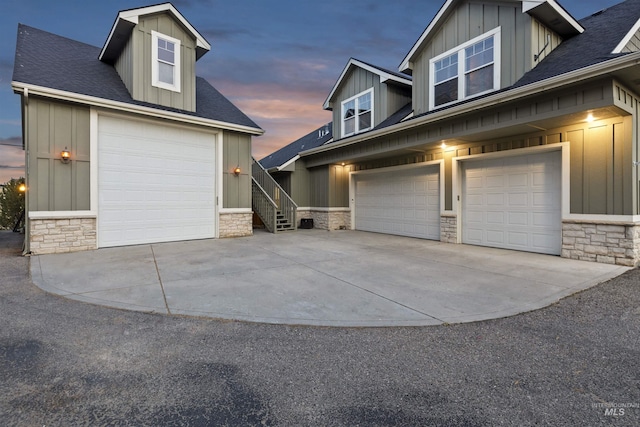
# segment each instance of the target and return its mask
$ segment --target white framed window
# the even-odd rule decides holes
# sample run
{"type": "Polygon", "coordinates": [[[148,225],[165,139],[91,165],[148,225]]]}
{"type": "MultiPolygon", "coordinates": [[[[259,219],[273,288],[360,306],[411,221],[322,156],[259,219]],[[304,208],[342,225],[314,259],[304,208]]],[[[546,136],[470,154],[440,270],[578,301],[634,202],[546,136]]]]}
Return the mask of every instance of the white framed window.
{"type": "Polygon", "coordinates": [[[179,40],[154,31],[152,31],[152,85],[161,88],[177,92],[180,92],[180,50],[181,44],[179,40]]]}
{"type": "Polygon", "coordinates": [[[430,109],[441,107],[461,100],[500,89],[500,43],[501,29],[498,27],[469,41],[430,60],[430,70],[431,96],[429,100],[430,109]]]}
{"type": "Polygon", "coordinates": [[[342,102],[341,109],[342,138],[355,134],[371,129],[373,126],[373,89],[369,89],[361,93],[342,102]]]}

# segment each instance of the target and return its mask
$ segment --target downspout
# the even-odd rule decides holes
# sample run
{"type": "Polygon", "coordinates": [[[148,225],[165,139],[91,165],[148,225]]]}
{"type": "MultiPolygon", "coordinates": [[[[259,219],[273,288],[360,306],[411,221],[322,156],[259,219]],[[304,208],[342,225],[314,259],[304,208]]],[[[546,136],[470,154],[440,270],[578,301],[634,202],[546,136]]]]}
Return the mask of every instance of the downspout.
{"type": "Polygon", "coordinates": [[[23,249],[22,256],[30,254],[30,230],[29,207],[30,192],[29,171],[30,164],[29,159],[28,129],[29,125],[29,91],[26,87],[23,89],[22,100],[22,127],[23,149],[25,152],[25,182],[26,190],[24,194],[25,195],[24,232],[25,236],[23,244],[23,249]]]}

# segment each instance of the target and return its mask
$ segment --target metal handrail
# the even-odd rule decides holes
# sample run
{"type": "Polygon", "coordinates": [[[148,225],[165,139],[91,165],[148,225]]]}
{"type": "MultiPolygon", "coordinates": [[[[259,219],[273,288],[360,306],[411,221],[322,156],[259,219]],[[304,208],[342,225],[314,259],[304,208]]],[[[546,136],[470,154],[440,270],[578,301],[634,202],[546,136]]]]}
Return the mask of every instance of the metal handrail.
{"type": "Polygon", "coordinates": [[[269,196],[256,180],[252,176],[252,201],[254,210],[263,221],[268,231],[274,233],[277,228],[276,222],[277,220],[277,205],[269,196]]]}
{"type": "MultiPolygon", "coordinates": [[[[293,225],[294,230],[297,229],[297,205],[287,193],[260,164],[254,159],[252,159],[252,177],[255,182],[260,188],[276,205],[276,209],[287,221],[293,225]]],[[[261,215],[259,211],[257,215],[261,215]]]]}

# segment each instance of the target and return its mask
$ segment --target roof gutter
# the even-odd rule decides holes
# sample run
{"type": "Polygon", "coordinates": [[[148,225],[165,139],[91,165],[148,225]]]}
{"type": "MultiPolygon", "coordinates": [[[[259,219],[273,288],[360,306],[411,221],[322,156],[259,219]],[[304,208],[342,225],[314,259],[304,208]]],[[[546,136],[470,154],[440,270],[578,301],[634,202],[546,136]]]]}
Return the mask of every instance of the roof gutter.
{"type": "Polygon", "coordinates": [[[277,171],[281,171],[300,158],[300,155],[297,155],[295,156],[283,164],[277,167],[277,171]]]}
{"type": "Polygon", "coordinates": [[[300,157],[316,154],[351,145],[370,139],[387,135],[414,127],[465,114],[471,110],[477,110],[487,108],[520,98],[536,94],[542,91],[552,90],[570,83],[574,83],[614,72],[632,65],[640,65],[640,51],[584,68],[519,87],[446,109],[384,128],[364,133],[348,138],[343,141],[299,152],[300,157]]]}
{"type": "Polygon", "coordinates": [[[214,120],[186,114],[121,102],[108,100],[101,98],[48,88],[15,81],[12,81],[11,85],[15,93],[27,93],[31,96],[35,95],[64,101],[87,104],[92,106],[121,111],[140,114],[157,118],[162,118],[179,122],[246,133],[258,136],[265,133],[263,129],[214,120]]]}

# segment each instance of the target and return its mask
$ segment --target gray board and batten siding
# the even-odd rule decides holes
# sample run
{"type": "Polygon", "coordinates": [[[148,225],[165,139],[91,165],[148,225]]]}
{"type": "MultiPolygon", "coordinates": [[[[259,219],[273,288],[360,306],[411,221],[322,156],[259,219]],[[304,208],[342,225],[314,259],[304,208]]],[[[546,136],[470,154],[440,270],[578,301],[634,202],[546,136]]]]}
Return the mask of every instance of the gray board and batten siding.
{"type": "MultiPolygon", "coordinates": [[[[90,211],[90,177],[91,173],[90,156],[90,107],[31,96],[25,108],[25,114],[28,118],[25,133],[26,150],[30,167],[28,201],[28,211],[90,211]],[[60,153],[66,147],[71,153],[70,164],[63,164],[60,160],[60,153]]],[[[221,131],[219,140],[223,145],[223,208],[251,208],[250,182],[251,158],[251,136],[233,131],[221,131]],[[242,171],[239,176],[234,176],[233,171],[238,165],[242,171]]]]}
{"type": "Polygon", "coordinates": [[[90,109],[84,106],[52,101],[32,96],[24,107],[24,114],[27,118],[25,133],[25,146],[29,168],[28,210],[33,211],[82,211],[90,209],[90,109]],[[60,160],[60,152],[66,148],[72,153],[70,164],[63,164],[60,160]]]}
{"type": "Polygon", "coordinates": [[[221,132],[223,148],[223,170],[222,174],[223,180],[223,208],[239,209],[252,207],[251,194],[251,135],[228,131],[221,132]],[[240,172],[237,176],[233,173],[236,167],[240,167],[240,172]]]}
{"type": "Polygon", "coordinates": [[[333,107],[333,134],[337,140],[341,137],[342,133],[341,125],[342,121],[341,101],[348,99],[361,93],[369,89],[373,88],[373,108],[374,112],[373,119],[373,126],[380,123],[407,103],[411,101],[411,91],[410,87],[403,87],[399,85],[388,83],[381,83],[380,76],[372,72],[359,67],[353,67],[349,74],[343,81],[331,100],[333,107]]]}
{"type": "MultiPolygon", "coordinates": [[[[273,177],[278,183],[290,196],[299,207],[306,207],[315,206],[311,200],[324,200],[323,194],[327,193],[325,189],[318,186],[317,190],[311,186],[311,178],[314,172],[304,167],[304,161],[300,159],[294,162],[294,169],[283,172],[277,172],[273,173],[273,177]]],[[[320,170],[325,168],[317,168],[320,170]]]]}
{"type": "Polygon", "coordinates": [[[560,44],[562,38],[526,13],[522,13],[522,2],[504,3],[479,3],[467,1],[452,10],[443,25],[434,32],[413,58],[413,108],[416,115],[429,111],[430,88],[429,69],[431,59],[476,37],[500,27],[501,33],[500,48],[501,52],[500,75],[500,88],[510,87],[529,71],[556,47],[560,44]],[[547,34],[551,35],[551,44],[543,49],[547,41],[547,34]],[[541,53],[538,61],[534,61],[534,54],[541,53]]]}
{"type": "Polygon", "coordinates": [[[623,53],[628,53],[640,51],[640,30],[638,30],[631,38],[621,51],[623,53]]]}
{"type": "Polygon", "coordinates": [[[132,96],[136,100],[192,112],[196,110],[196,82],[195,75],[196,53],[196,41],[177,21],[167,14],[154,14],[140,17],[140,21],[134,28],[127,44],[115,64],[115,68],[132,96]],[[150,78],[151,74],[152,54],[152,30],[181,41],[180,54],[180,92],[174,92],[153,86],[150,78]]]}

